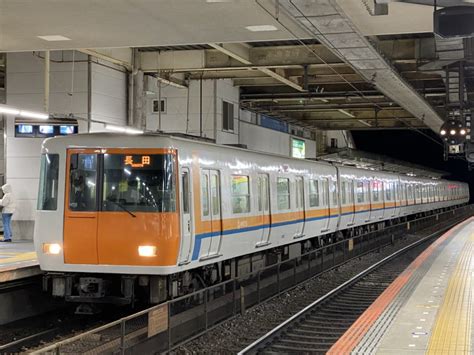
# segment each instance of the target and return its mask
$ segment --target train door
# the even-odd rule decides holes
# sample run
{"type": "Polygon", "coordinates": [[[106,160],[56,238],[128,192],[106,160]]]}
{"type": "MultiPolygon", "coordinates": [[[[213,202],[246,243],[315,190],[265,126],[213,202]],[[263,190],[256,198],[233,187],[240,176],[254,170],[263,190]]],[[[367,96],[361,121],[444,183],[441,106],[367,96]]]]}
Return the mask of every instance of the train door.
{"type": "Polygon", "coordinates": [[[353,225],[355,221],[355,195],[354,184],[354,180],[349,180],[348,183],[348,190],[349,188],[348,195],[348,202],[352,213],[350,221],[348,225],[353,225]]]}
{"type": "Polygon", "coordinates": [[[296,229],[294,237],[297,238],[304,236],[304,231],[306,215],[305,211],[304,186],[304,182],[303,177],[298,176],[295,180],[296,194],[295,193],[296,199],[296,209],[295,207],[296,215],[296,219],[299,221],[296,225],[296,229]]]}
{"type": "Polygon", "coordinates": [[[330,201],[329,182],[328,178],[321,178],[322,194],[323,199],[322,197],[324,207],[326,207],[325,220],[325,222],[321,231],[321,232],[325,232],[329,230],[330,220],[330,214],[331,216],[330,209],[331,204],[330,201]]]}
{"type": "Polygon", "coordinates": [[[257,247],[265,246],[270,244],[271,219],[270,204],[269,177],[265,174],[259,174],[257,178],[257,204],[259,224],[263,226],[261,230],[262,231],[261,240],[257,243],[257,247]]]}
{"type": "Polygon", "coordinates": [[[181,210],[181,234],[180,255],[180,259],[179,263],[184,264],[189,262],[191,252],[193,237],[193,225],[191,209],[192,203],[191,196],[192,196],[191,192],[190,173],[189,168],[183,168],[181,174],[181,198],[180,202],[181,210]]]}
{"type": "Polygon", "coordinates": [[[211,257],[219,254],[222,237],[222,225],[221,200],[220,175],[219,171],[215,170],[203,170],[204,174],[207,174],[208,178],[207,180],[209,184],[208,189],[209,193],[211,225],[211,231],[212,235],[211,240],[209,247],[209,251],[207,256],[211,257]]]}
{"type": "Polygon", "coordinates": [[[64,262],[70,264],[98,264],[97,233],[98,235],[98,198],[97,179],[98,155],[94,153],[94,149],[86,150],[76,150],[70,149],[67,154],[67,165],[66,188],[64,220],[64,262]]]}

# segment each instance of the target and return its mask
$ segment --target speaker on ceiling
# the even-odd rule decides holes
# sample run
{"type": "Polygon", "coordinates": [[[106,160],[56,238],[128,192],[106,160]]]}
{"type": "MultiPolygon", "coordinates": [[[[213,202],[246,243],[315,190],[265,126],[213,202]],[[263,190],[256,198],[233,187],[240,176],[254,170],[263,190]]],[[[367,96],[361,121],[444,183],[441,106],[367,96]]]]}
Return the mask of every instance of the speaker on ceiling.
{"type": "Polygon", "coordinates": [[[461,37],[469,37],[474,36],[474,6],[454,6],[440,9],[434,12],[434,33],[435,33],[444,38],[461,37]]]}

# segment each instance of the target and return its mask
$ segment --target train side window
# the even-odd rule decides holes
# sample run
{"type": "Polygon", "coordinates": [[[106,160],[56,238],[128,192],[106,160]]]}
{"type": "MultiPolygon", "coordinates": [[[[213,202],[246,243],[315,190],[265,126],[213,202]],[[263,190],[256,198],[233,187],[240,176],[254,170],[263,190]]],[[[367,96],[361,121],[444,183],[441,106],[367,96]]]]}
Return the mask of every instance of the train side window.
{"type": "Polygon", "coordinates": [[[57,210],[58,188],[59,160],[59,154],[43,154],[41,158],[41,168],[39,189],[38,200],[37,206],[38,210],[57,210]]]}
{"type": "Polygon", "coordinates": [[[277,193],[278,209],[281,210],[285,210],[290,209],[290,186],[289,179],[287,178],[277,178],[277,193]]]}
{"type": "Polygon", "coordinates": [[[360,181],[357,182],[356,193],[357,203],[363,203],[365,199],[364,198],[364,183],[360,181]]]}
{"type": "Polygon", "coordinates": [[[391,183],[386,183],[384,184],[385,190],[385,197],[387,201],[391,200],[391,183]]]}
{"type": "Polygon", "coordinates": [[[344,180],[342,183],[341,181],[341,202],[343,205],[346,204],[347,200],[347,184],[344,180]]]}
{"type": "Polygon", "coordinates": [[[348,203],[352,205],[354,203],[353,199],[354,189],[354,181],[352,180],[348,182],[348,203]]]}
{"type": "Polygon", "coordinates": [[[219,186],[219,182],[218,175],[212,175],[211,178],[211,190],[212,208],[212,212],[213,216],[219,215],[220,213],[220,201],[219,196],[220,198],[219,191],[220,191],[219,186]]]}
{"type": "Polygon", "coordinates": [[[374,181],[372,184],[372,202],[378,202],[379,200],[379,181],[374,181]]]}
{"type": "Polygon", "coordinates": [[[330,182],[330,186],[332,197],[332,202],[333,206],[337,206],[339,204],[338,201],[338,196],[337,194],[336,183],[332,181],[330,182]]]}
{"type": "Polygon", "coordinates": [[[322,183],[321,189],[322,193],[322,205],[327,206],[329,205],[329,186],[327,178],[324,178],[321,183],[322,183]]]}
{"type": "Polygon", "coordinates": [[[97,183],[97,154],[74,154],[70,156],[69,197],[69,208],[73,211],[96,211],[97,209],[96,182],[97,183]]]}
{"type": "Polygon", "coordinates": [[[232,210],[234,214],[245,213],[250,212],[250,199],[249,176],[235,175],[232,178],[231,186],[232,200],[232,210]]]}
{"type": "Polygon", "coordinates": [[[209,184],[208,175],[202,173],[201,178],[201,198],[202,210],[202,214],[204,217],[209,216],[209,184]]]}
{"type": "Polygon", "coordinates": [[[318,180],[309,180],[309,203],[310,207],[315,207],[319,206],[319,189],[318,180]]]}

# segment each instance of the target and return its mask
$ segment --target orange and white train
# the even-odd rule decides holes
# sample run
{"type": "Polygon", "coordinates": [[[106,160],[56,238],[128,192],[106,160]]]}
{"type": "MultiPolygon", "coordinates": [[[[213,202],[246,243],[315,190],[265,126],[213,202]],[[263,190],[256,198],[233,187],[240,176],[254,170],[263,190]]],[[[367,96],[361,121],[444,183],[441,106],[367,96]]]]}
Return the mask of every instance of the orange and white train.
{"type": "Polygon", "coordinates": [[[81,134],[73,136],[47,139],[43,145],[37,216],[35,224],[35,245],[41,267],[46,273],[44,285],[54,295],[78,302],[97,302],[132,303],[141,293],[152,302],[159,302],[235,276],[244,274],[274,262],[298,255],[337,238],[353,236],[366,230],[416,215],[468,203],[469,191],[466,184],[453,181],[412,177],[387,172],[332,165],[324,162],[295,159],[164,135],[81,134]]]}

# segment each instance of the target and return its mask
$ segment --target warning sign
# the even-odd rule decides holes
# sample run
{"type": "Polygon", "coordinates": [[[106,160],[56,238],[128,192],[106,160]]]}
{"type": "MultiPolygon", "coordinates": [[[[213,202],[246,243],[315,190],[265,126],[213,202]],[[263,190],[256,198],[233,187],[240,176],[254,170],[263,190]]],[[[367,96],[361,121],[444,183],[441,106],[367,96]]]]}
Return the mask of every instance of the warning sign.
{"type": "Polygon", "coordinates": [[[155,309],[148,313],[148,338],[156,335],[167,330],[168,328],[168,308],[167,304],[163,304],[155,309]]]}

